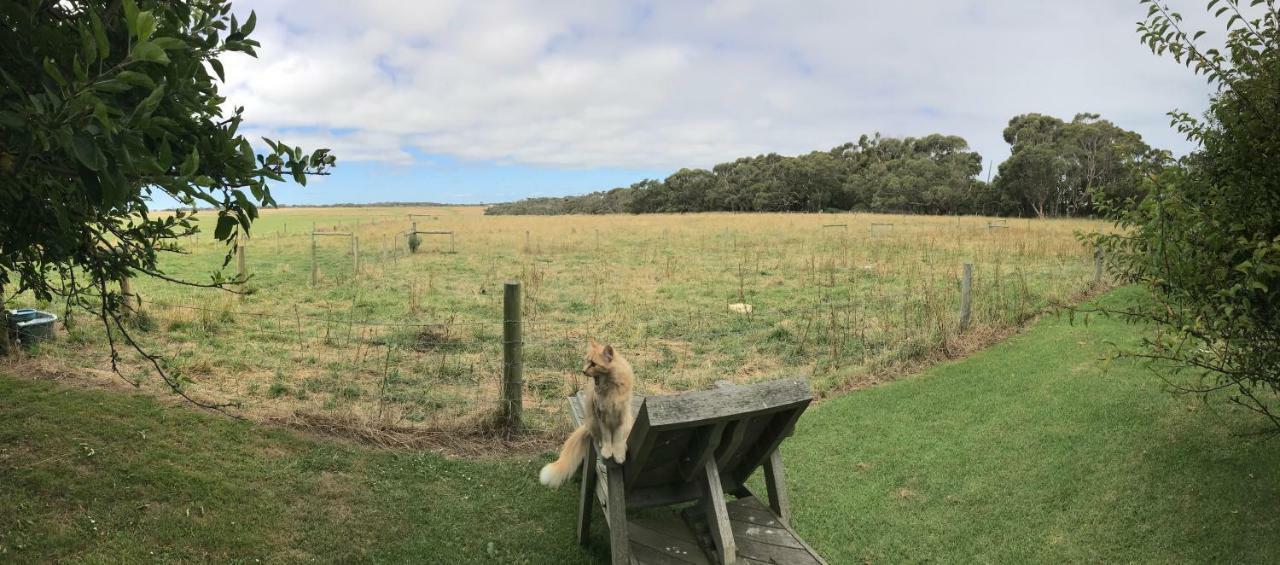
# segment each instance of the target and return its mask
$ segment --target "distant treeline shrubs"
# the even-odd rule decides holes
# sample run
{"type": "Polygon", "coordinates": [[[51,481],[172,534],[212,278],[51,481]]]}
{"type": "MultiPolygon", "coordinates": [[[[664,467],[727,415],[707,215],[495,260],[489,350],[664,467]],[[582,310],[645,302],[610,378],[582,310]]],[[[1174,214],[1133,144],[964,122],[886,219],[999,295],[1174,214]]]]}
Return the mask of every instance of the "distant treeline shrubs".
{"type": "Polygon", "coordinates": [[[629,213],[858,211],[931,214],[1037,215],[1046,216],[1091,214],[1093,197],[1120,200],[1138,194],[1143,169],[1168,165],[1168,154],[1146,147],[1138,134],[1121,129],[1093,114],[1081,114],[1069,122],[1036,113],[1013,117],[1003,135],[1012,148],[1012,156],[1000,166],[1000,175],[990,184],[979,179],[983,160],[962,137],[934,134],[921,137],[893,138],[863,135],[857,142],[792,157],[774,154],[746,157],[705,169],[681,169],[663,180],[644,180],[628,186],[579,196],[534,198],[490,206],[485,213],[536,215],[629,213]]]}

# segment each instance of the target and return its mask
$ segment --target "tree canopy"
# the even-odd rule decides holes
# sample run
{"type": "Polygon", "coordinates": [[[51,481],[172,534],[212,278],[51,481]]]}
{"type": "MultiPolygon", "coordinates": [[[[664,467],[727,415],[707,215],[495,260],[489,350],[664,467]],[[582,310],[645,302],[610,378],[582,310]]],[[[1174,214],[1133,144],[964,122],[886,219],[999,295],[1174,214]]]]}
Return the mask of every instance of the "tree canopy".
{"type": "MultiPolygon", "coordinates": [[[[69,307],[89,309],[107,325],[108,336],[120,335],[133,345],[119,314],[123,298],[113,284],[124,277],[140,274],[169,279],[157,262],[160,252],[181,252],[179,239],[198,230],[193,217],[196,206],[210,207],[217,218],[213,236],[233,247],[240,233],[248,233],[261,205],[272,206],[271,182],[291,180],[305,185],[307,174],[323,174],[335,161],[325,148],[310,152],[267,139],[259,149],[239,132],[244,108],[228,109],[218,87],[225,74],[220,58],[232,52],[256,56],[257,42],[249,38],[257,20],[252,13],[241,23],[226,0],[26,0],[0,3],[0,298],[27,291],[40,300],[65,299],[69,307]],[[191,210],[163,214],[152,208],[161,195],[191,210]]],[[[212,279],[199,285],[220,287],[224,280],[217,274],[212,279]]]]}
{"type": "Polygon", "coordinates": [[[1021,214],[1038,216],[1091,215],[1096,197],[1111,201],[1121,201],[1138,195],[1141,174],[1166,165],[1171,158],[1167,152],[1153,149],[1146,144],[1137,133],[1123,129],[1091,113],[1077,114],[1071,122],[1036,113],[1012,117],[1003,133],[1004,140],[1011,145],[1011,155],[1000,167],[993,189],[1017,202],[1021,214]]]}
{"type": "Polygon", "coordinates": [[[565,198],[539,198],[493,206],[487,212],[493,214],[568,214],[730,211],[743,212],[816,212],[828,210],[865,210],[932,214],[974,213],[991,204],[991,195],[976,178],[981,171],[981,157],[960,137],[935,134],[919,138],[889,138],[863,135],[856,143],[846,143],[826,151],[817,151],[793,157],[770,154],[742,158],[706,169],[681,169],[661,181],[647,180],[622,188],[565,198]]]}
{"type": "Polygon", "coordinates": [[[1168,165],[1169,153],[1148,147],[1137,133],[1120,128],[1096,114],[1080,113],[1070,122],[1036,113],[1013,117],[1003,134],[1012,151],[993,184],[979,180],[983,160],[962,137],[937,134],[916,138],[870,136],[826,150],[791,157],[774,154],[746,157],[705,169],[681,169],[661,181],[647,180],[625,187],[580,196],[535,198],[489,207],[489,214],[576,214],[728,211],[741,212],[814,212],[831,210],[931,214],[972,214],[1042,216],[1095,215],[1094,192],[1113,202],[1138,195],[1141,173],[1168,165]]]}
{"type": "Polygon", "coordinates": [[[1263,415],[1280,434],[1280,278],[1280,15],[1273,1],[1253,2],[1247,8],[1232,0],[1207,2],[1207,9],[1226,22],[1228,33],[1222,49],[1200,44],[1203,33],[1184,29],[1181,16],[1162,3],[1145,0],[1149,16],[1139,25],[1142,41],[1158,54],[1169,55],[1218,87],[1202,119],[1183,111],[1170,112],[1173,125],[1201,147],[1175,166],[1145,178],[1141,201],[1107,209],[1121,229],[1117,234],[1096,236],[1095,241],[1106,249],[1112,268],[1125,279],[1142,283],[1152,292],[1153,307],[1135,307],[1123,313],[1153,322],[1158,330],[1140,350],[1126,353],[1175,363],[1158,365],[1165,379],[1180,389],[1207,395],[1220,391],[1229,392],[1232,400],[1263,415]]]}

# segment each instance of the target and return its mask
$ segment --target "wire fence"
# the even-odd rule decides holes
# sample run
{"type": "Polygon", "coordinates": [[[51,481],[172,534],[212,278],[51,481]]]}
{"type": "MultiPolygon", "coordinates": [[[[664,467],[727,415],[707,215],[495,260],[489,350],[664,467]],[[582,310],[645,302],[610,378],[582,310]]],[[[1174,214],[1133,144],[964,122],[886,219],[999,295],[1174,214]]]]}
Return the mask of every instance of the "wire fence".
{"type": "MultiPolygon", "coordinates": [[[[1017,325],[1050,305],[1028,287],[1027,272],[977,264],[970,287],[972,326],[961,329],[962,282],[959,277],[917,281],[902,288],[870,285],[862,294],[816,295],[810,302],[773,307],[765,300],[736,309],[677,308],[667,305],[661,315],[646,316],[652,305],[632,305],[637,320],[628,325],[607,316],[576,316],[589,322],[579,324],[539,299],[534,289],[524,286],[525,310],[521,317],[521,401],[524,427],[537,433],[561,433],[566,425],[563,399],[582,385],[581,365],[588,336],[619,336],[621,348],[640,372],[638,393],[647,394],[701,387],[726,376],[747,380],[805,371],[821,389],[838,389],[849,380],[900,363],[961,349],[967,335],[1017,325]]],[[[503,378],[511,362],[504,358],[503,315],[499,307],[483,320],[473,312],[445,312],[426,318],[393,319],[352,308],[323,310],[294,304],[291,312],[267,312],[239,307],[236,302],[209,303],[175,300],[150,300],[142,309],[159,330],[145,334],[166,348],[170,366],[188,375],[201,390],[250,404],[286,405],[305,413],[342,413],[376,425],[454,429],[483,423],[510,406],[503,378]]],[[[1034,273],[1078,294],[1103,282],[1088,276],[1087,265],[1062,263],[1059,270],[1034,273]]]]}

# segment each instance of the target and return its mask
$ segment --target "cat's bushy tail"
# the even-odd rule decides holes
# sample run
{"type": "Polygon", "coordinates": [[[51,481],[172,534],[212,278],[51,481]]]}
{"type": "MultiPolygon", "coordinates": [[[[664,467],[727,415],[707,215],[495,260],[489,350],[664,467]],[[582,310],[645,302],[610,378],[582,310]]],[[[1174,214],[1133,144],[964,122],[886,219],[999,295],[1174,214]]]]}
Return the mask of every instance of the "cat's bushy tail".
{"type": "Polygon", "coordinates": [[[546,465],[541,469],[539,477],[542,484],[553,488],[559,487],[565,481],[573,476],[579,467],[585,455],[590,437],[586,426],[579,426],[567,439],[560,452],[559,458],[555,461],[546,465]]]}

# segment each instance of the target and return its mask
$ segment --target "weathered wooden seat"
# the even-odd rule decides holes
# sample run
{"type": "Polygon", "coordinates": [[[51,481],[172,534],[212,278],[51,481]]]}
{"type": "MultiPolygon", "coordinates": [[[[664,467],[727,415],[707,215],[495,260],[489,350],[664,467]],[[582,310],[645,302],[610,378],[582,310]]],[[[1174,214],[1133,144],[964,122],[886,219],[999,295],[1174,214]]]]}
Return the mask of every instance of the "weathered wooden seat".
{"type": "MultiPolygon", "coordinates": [[[[629,438],[625,464],[599,458],[599,446],[593,442],[583,463],[578,529],[579,543],[587,544],[594,500],[599,501],[609,528],[613,565],[744,563],[806,564],[825,563],[791,528],[789,506],[778,445],[793,432],[795,423],[813,398],[804,380],[780,380],[744,386],[722,385],[716,389],[633,400],[636,421],[629,438]],[[750,475],[763,466],[769,502],[763,505],[744,484],[750,475]],[[645,517],[628,518],[628,511],[689,503],[680,513],[646,513],[645,517]]],[[[582,393],[568,399],[575,426],[583,421],[582,393]]]]}

